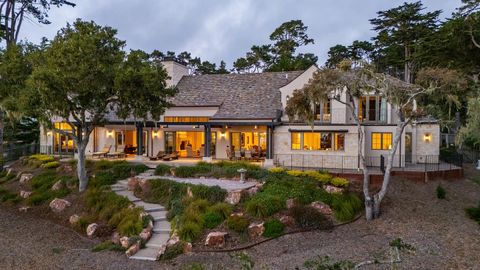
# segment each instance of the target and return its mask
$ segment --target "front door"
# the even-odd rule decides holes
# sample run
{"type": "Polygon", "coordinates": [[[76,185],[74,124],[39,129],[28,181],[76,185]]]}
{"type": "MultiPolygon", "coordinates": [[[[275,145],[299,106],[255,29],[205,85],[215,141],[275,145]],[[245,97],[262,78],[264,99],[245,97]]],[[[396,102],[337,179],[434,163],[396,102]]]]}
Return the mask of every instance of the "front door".
{"type": "Polygon", "coordinates": [[[405,137],[405,162],[408,163],[412,163],[412,133],[410,132],[406,132],[405,137]]]}

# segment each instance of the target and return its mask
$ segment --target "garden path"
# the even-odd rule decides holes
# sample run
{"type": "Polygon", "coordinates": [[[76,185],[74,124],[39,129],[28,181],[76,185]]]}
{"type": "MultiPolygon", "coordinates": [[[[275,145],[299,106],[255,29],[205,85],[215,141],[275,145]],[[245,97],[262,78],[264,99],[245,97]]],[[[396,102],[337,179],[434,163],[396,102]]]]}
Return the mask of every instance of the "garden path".
{"type": "Polygon", "coordinates": [[[196,185],[217,186],[228,191],[241,190],[248,189],[257,185],[258,183],[254,181],[243,182],[236,180],[227,180],[212,178],[181,178],[169,176],[161,176],[163,177],[155,176],[142,177],[149,180],[161,179],[166,179],[182,183],[187,183],[196,185]]]}

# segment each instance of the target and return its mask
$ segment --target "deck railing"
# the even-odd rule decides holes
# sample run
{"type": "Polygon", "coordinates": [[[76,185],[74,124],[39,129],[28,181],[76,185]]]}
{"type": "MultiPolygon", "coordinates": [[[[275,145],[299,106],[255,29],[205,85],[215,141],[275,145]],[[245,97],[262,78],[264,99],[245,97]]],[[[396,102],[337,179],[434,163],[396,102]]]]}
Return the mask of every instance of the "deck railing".
{"type": "Polygon", "coordinates": [[[7,163],[18,159],[23,156],[26,156],[34,154],[39,153],[40,149],[40,148],[39,144],[35,143],[30,144],[16,145],[10,147],[6,145],[4,146],[3,153],[3,157],[0,161],[0,165],[3,169],[3,166],[7,163]]]}

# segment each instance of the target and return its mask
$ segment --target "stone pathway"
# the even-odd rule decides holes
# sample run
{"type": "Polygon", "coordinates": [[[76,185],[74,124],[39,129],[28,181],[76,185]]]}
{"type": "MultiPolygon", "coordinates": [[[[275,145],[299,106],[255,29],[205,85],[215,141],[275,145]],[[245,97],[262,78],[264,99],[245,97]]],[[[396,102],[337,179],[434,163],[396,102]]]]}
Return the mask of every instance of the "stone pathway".
{"type": "MultiPolygon", "coordinates": [[[[170,224],[166,218],[167,211],[162,205],[145,202],[135,196],[132,191],[128,191],[127,187],[128,181],[126,180],[122,180],[111,186],[112,191],[119,195],[127,198],[131,201],[138,207],[143,207],[145,211],[151,215],[154,221],[153,220],[154,227],[152,236],[146,244],[145,248],[141,249],[134,255],[130,257],[130,259],[147,260],[153,261],[157,260],[158,254],[162,246],[166,244],[170,237],[170,224]]],[[[148,178],[152,176],[155,170],[150,170],[137,176],[141,178],[148,178]]]]}
{"type": "Polygon", "coordinates": [[[213,178],[181,178],[169,176],[148,176],[143,178],[150,180],[162,179],[166,179],[182,183],[187,183],[196,185],[217,186],[228,191],[241,190],[248,189],[252,187],[256,186],[257,182],[245,182],[243,183],[239,181],[231,180],[224,180],[213,178]]]}

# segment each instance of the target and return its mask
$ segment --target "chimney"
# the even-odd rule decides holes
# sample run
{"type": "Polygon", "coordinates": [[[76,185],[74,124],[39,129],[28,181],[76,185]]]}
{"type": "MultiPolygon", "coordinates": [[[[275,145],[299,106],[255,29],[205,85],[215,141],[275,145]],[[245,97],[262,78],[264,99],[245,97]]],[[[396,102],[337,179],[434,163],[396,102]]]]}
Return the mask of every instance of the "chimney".
{"type": "Polygon", "coordinates": [[[177,60],[173,57],[165,57],[162,63],[168,74],[170,78],[170,79],[167,80],[167,86],[176,86],[183,76],[185,76],[189,74],[188,69],[186,65],[186,63],[183,63],[177,60]]]}

